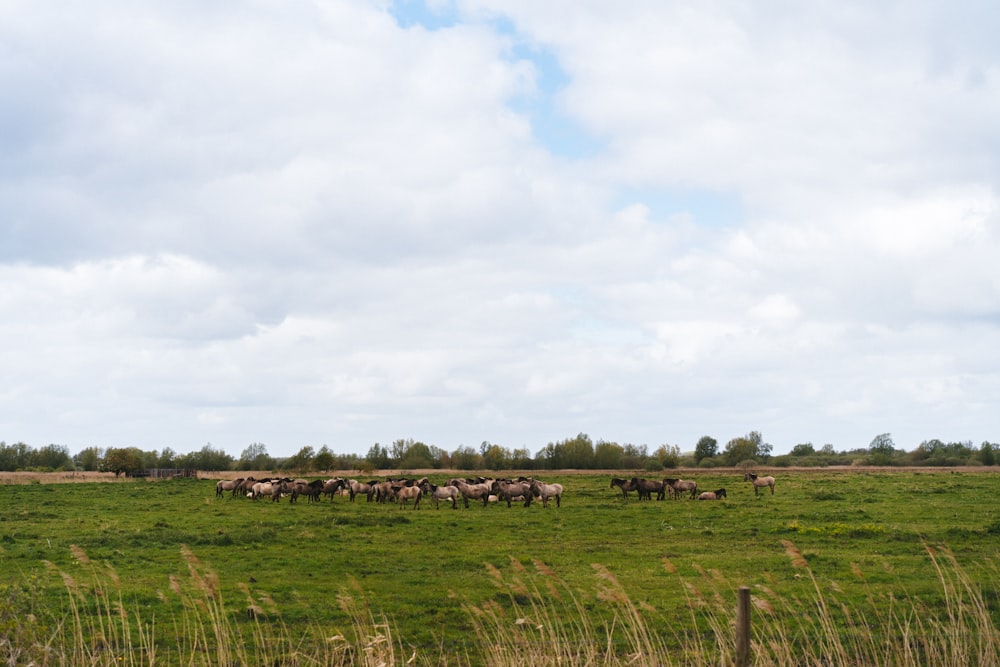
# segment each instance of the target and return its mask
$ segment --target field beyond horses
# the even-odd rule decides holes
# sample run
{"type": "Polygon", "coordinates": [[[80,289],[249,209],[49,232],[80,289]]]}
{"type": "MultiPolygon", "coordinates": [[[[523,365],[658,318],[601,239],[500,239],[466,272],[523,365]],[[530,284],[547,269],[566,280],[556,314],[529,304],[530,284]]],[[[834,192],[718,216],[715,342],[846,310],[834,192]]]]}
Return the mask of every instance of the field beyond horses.
{"type": "MultiPolygon", "coordinates": [[[[699,491],[727,490],[727,499],[716,501],[624,499],[607,475],[535,472],[540,479],[566,487],[561,506],[491,504],[436,508],[425,498],[419,510],[340,496],[315,503],[216,497],[214,479],[146,481],[5,484],[0,487],[0,649],[55,636],[92,648],[113,641],[142,645],[142,661],[221,664],[220,642],[236,636],[283,662],[293,660],[280,652],[311,654],[314,643],[329,652],[344,643],[344,664],[360,664],[375,635],[395,649],[390,664],[505,664],[502,646],[536,642],[540,654],[572,661],[567,644],[593,643],[604,664],[644,662],[715,665],[731,655],[731,619],[738,585],[750,586],[753,595],[755,651],[776,656],[779,644],[790,658],[821,649],[832,663],[843,657],[835,641],[817,650],[814,623],[849,646],[878,643],[908,627],[916,638],[913,664],[932,664],[931,642],[920,635],[974,630],[996,644],[1000,579],[993,559],[1000,546],[999,476],[989,470],[769,470],[777,479],[774,496],[765,488],[758,498],[739,470],[668,472],[698,482],[699,491]],[[977,606],[969,627],[940,628],[919,614],[950,614],[956,596],[977,606]],[[130,620],[114,632],[105,625],[118,613],[130,620]],[[38,618],[30,632],[9,619],[38,618]],[[178,642],[205,660],[178,654],[178,642]]],[[[431,481],[443,484],[448,475],[430,473],[431,481]]]]}

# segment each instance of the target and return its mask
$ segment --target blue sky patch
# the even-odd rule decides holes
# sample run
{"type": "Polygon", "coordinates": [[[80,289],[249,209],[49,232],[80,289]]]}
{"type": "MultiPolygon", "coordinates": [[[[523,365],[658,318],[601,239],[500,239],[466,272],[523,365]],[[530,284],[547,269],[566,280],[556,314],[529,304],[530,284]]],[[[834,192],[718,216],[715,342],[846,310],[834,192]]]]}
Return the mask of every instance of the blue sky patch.
{"type": "Polygon", "coordinates": [[[398,24],[404,29],[419,26],[429,31],[433,31],[451,27],[458,23],[458,16],[452,3],[438,8],[431,9],[424,0],[393,0],[389,8],[390,14],[395,17],[398,24]]]}
{"type": "Polygon", "coordinates": [[[743,217],[743,210],[738,196],[731,193],[719,192],[702,189],[678,189],[646,187],[622,189],[612,203],[613,209],[618,210],[634,204],[644,204],[650,211],[649,218],[653,221],[665,221],[674,216],[688,214],[693,217],[693,222],[701,226],[720,227],[730,226],[741,221],[743,217]]]}

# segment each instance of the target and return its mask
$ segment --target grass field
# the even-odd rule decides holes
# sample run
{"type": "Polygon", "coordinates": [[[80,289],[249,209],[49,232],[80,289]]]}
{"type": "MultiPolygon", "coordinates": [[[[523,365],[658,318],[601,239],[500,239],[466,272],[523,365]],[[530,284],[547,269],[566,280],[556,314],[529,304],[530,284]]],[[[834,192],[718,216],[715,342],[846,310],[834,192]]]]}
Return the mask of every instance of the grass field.
{"type": "Polygon", "coordinates": [[[931,634],[975,634],[996,645],[1000,577],[994,559],[1000,545],[999,477],[988,469],[955,471],[901,470],[776,471],[776,494],[757,497],[737,470],[683,472],[706,490],[727,487],[729,498],[720,502],[624,500],[605,474],[538,475],[567,487],[562,507],[476,506],[454,510],[423,505],[419,511],[340,498],[315,504],[215,498],[215,480],[0,485],[0,634],[11,651],[28,641],[63,646],[47,636],[88,647],[114,641],[127,656],[129,644],[142,643],[141,657],[156,651],[160,663],[184,641],[209,664],[222,664],[217,643],[234,637],[261,650],[312,655],[345,645],[344,662],[362,664],[365,644],[379,635],[392,653],[385,662],[403,664],[414,655],[421,664],[504,664],[505,649],[529,643],[551,659],[586,645],[607,664],[634,662],[639,654],[662,652],[645,663],[716,664],[729,653],[737,586],[752,587],[756,653],[837,656],[839,651],[875,651],[912,631],[917,640],[901,639],[921,664],[929,656],[931,634]],[[119,630],[105,627],[117,613],[129,617],[119,630]],[[826,633],[828,646],[817,648],[816,632],[826,633]],[[29,633],[17,619],[36,618],[29,633]]]}

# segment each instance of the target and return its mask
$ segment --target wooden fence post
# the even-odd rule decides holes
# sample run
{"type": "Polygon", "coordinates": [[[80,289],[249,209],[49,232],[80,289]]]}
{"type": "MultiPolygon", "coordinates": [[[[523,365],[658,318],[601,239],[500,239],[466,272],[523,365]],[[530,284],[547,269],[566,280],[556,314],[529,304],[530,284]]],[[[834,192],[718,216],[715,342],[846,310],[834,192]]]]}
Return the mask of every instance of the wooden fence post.
{"type": "Polygon", "coordinates": [[[750,616],[751,612],[750,599],[750,589],[746,586],[740,586],[738,590],[738,601],[736,623],[736,658],[735,663],[736,667],[750,667],[750,647],[751,627],[750,616]]]}

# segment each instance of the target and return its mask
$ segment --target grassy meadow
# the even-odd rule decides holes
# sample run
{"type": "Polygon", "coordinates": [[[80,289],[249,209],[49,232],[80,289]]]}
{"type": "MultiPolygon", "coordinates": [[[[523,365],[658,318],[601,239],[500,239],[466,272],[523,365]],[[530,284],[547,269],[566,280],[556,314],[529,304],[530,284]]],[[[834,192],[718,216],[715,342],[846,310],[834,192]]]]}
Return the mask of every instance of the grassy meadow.
{"type": "Polygon", "coordinates": [[[748,585],[752,592],[755,664],[973,664],[996,655],[1000,614],[1000,576],[994,556],[1000,552],[1000,477],[988,470],[776,470],[776,494],[756,496],[737,470],[685,471],[703,490],[728,489],[726,501],[624,501],[607,474],[537,474],[566,488],[562,507],[491,505],[436,509],[425,499],[419,510],[337,498],[316,504],[215,497],[215,479],[0,485],[0,655],[10,663],[63,664],[407,664],[574,664],[717,664],[732,661],[736,587],[748,585]]]}

